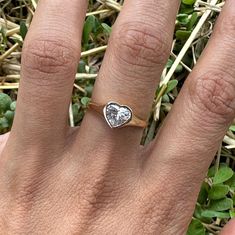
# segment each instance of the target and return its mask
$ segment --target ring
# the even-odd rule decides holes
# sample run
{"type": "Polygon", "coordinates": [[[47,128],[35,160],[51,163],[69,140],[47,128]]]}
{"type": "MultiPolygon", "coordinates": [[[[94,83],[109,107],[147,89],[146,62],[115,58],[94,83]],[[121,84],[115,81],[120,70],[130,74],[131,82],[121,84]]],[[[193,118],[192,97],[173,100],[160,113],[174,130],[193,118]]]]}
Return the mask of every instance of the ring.
{"type": "Polygon", "coordinates": [[[112,128],[120,128],[126,126],[132,126],[144,128],[147,126],[147,122],[141,119],[134,115],[132,109],[126,105],[121,105],[116,102],[111,101],[104,105],[101,105],[94,102],[91,102],[88,107],[88,108],[92,109],[102,115],[103,115],[108,125],[112,128]]]}

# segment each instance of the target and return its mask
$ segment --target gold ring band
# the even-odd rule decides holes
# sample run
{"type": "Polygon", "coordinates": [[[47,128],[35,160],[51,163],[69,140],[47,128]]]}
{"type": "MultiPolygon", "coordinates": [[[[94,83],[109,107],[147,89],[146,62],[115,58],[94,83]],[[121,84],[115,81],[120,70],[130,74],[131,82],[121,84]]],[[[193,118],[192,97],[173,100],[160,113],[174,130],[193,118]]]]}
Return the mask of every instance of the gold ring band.
{"type": "Polygon", "coordinates": [[[147,126],[147,122],[141,119],[134,115],[132,109],[126,105],[121,105],[116,102],[112,101],[104,105],[101,105],[94,102],[91,102],[88,107],[89,108],[104,116],[105,119],[108,125],[112,128],[118,128],[128,126],[132,126],[144,128],[147,126]]]}

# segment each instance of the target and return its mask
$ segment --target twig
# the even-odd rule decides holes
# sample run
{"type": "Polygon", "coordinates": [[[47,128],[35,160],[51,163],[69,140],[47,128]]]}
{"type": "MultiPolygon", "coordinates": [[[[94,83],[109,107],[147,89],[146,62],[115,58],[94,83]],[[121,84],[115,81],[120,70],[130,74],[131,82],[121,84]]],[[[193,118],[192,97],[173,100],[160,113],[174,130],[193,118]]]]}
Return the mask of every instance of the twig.
{"type": "Polygon", "coordinates": [[[85,92],[87,91],[78,85],[74,83],[74,87],[83,93],[87,93],[85,92]]]}
{"type": "Polygon", "coordinates": [[[195,10],[205,10],[209,9],[213,11],[220,12],[221,12],[221,7],[224,6],[224,2],[220,3],[221,4],[214,5],[211,3],[206,2],[199,0],[198,2],[197,0],[197,7],[196,5],[195,10]],[[198,4],[201,5],[205,6],[205,7],[204,9],[200,9],[198,6],[198,4]]]}
{"type": "Polygon", "coordinates": [[[94,79],[99,75],[97,74],[91,74],[81,73],[77,73],[76,75],[76,79],[94,79]]]}
{"type": "Polygon", "coordinates": [[[216,173],[217,172],[218,172],[220,164],[221,153],[222,147],[222,143],[221,143],[218,150],[217,155],[215,166],[216,173]]]}
{"type": "MultiPolygon", "coordinates": [[[[211,13],[213,11],[211,10],[207,10],[202,16],[199,21],[197,25],[191,34],[189,38],[180,52],[172,66],[168,73],[163,81],[164,84],[167,84],[170,80],[174,73],[177,67],[182,60],[192,43],[196,37],[198,33],[211,13]]],[[[211,5],[215,5],[216,4],[218,0],[212,0],[211,3],[211,5]]]]}
{"type": "Polygon", "coordinates": [[[112,10],[108,9],[102,9],[104,10],[100,10],[92,12],[87,13],[86,16],[97,15],[110,12],[112,10]]]}
{"type": "MultiPolygon", "coordinates": [[[[180,64],[189,72],[192,72],[192,69],[187,66],[186,64],[181,61],[180,60],[180,64]]],[[[172,52],[171,51],[171,56],[174,56],[172,57],[177,58],[177,56],[172,52]]]]}
{"type": "Polygon", "coordinates": [[[31,2],[34,8],[34,10],[36,10],[37,4],[35,0],[31,0],[31,2]]]}
{"type": "Polygon", "coordinates": [[[11,36],[17,33],[19,33],[20,29],[20,27],[16,27],[12,29],[11,29],[6,32],[6,36],[11,36]]]}
{"type": "MultiPolygon", "coordinates": [[[[97,74],[91,74],[81,73],[77,73],[75,77],[75,79],[79,80],[80,79],[94,79],[99,75],[97,74]]],[[[0,81],[1,79],[12,80],[19,80],[20,78],[20,74],[9,74],[11,75],[7,75],[3,77],[0,77],[0,81]]],[[[15,71],[20,71],[20,66],[16,65],[11,65],[12,67],[9,66],[8,69],[17,70],[15,71]]]]}
{"type": "Polygon", "coordinates": [[[115,10],[120,12],[122,8],[122,6],[118,3],[112,0],[98,0],[98,2],[99,2],[106,5],[107,6],[115,10]]]}
{"type": "Polygon", "coordinates": [[[225,147],[228,149],[233,149],[235,146],[235,140],[226,135],[224,138],[223,142],[227,144],[229,145],[225,147]]]}
{"type": "Polygon", "coordinates": [[[225,147],[228,149],[235,149],[235,145],[230,145],[225,147]]]}
{"type": "Polygon", "coordinates": [[[18,27],[19,27],[19,25],[10,21],[6,20],[2,18],[0,18],[0,26],[4,26],[8,28],[8,29],[12,29],[18,27]]]}
{"type": "Polygon", "coordinates": [[[81,53],[81,58],[93,55],[98,53],[101,52],[105,51],[107,49],[107,45],[105,46],[103,46],[88,50],[81,53]]]}
{"type": "Polygon", "coordinates": [[[0,89],[4,90],[17,89],[19,88],[19,83],[4,83],[4,85],[0,85],[0,89]]]}
{"type": "Polygon", "coordinates": [[[15,43],[12,47],[3,54],[0,56],[0,62],[1,62],[6,58],[14,51],[18,48],[19,44],[20,43],[15,43]]]}
{"type": "Polygon", "coordinates": [[[74,119],[72,107],[72,103],[70,103],[69,110],[69,114],[70,126],[73,127],[75,126],[74,121],[74,119]]]}

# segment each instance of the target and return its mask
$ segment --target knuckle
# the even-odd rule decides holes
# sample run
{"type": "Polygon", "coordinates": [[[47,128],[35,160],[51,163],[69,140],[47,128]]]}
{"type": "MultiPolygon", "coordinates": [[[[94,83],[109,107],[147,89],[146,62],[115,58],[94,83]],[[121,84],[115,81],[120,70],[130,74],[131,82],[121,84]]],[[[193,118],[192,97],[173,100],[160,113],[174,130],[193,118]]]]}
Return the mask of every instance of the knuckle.
{"type": "Polygon", "coordinates": [[[68,73],[71,71],[74,71],[78,57],[77,50],[71,46],[68,45],[64,42],[58,39],[54,40],[48,39],[32,40],[26,43],[23,50],[23,56],[22,63],[25,68],[30,72],[38,72],[44,74],[56,74],[65,72],[68,73]]]}
{"type": "Polygon", "coordinates": [[[194,77],[190,80],[188,88],[189,88],[189,92],[191,99],[196,106],[206,112],[208,116],[217,117],[218,121],[226,122],[231,121],[235,114],[235,79],[231,75],[226,72],[219,71],[219,72],[211,71],[206,73],[199,77],[194,77]]]}
{"type": "Polygon", "coordinates": [[[113,44],[114,44],[116,54],[121,61],[128,65],[131,65],[145,67],[152,67],[158,65],[164,65],[168,56],[170,48],[170,41],[169,37],[166,33],[162,32],[153,32],[152,27],[146,24],[138,24],[138,27],[136,27],[136,23],[128,23],[130,24],[120,25],[114,36],[113,44]]]}

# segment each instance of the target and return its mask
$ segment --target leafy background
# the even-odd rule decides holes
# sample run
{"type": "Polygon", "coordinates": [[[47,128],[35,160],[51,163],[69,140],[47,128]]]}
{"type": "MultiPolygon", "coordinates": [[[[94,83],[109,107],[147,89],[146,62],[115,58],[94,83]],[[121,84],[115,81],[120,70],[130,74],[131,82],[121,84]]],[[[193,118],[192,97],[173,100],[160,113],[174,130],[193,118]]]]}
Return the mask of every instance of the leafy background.
{"type": "MultiPolygon", "coordinates": [[[[156,95],[151,113],[148,127],[144,132],[142,140],[142,144],[147,144],[154,138],[161,124],[170,110],[186,78],[196,63],[208,40],[212,32],[215,21],[225,1],[219,1],[212,0],[216,5],[210,5],[211,1],[182,0],[180,9],[175,26],[175,32],[171,55],[163,72],[161,83],[156,90],[156,95]],[[200,19],[208,10],[210,11],[207,20],[203,22],[199,28],[200,19]],[[179,54],[183,55],[178,64],[179,54]],[[185,49],[185,44],[189,45],[185,49]],[[196,35],[192,36],[196,31],[196,35]]],[[[202,185],[191,223],[188,230],[188,235],[218,234],[222,228],[231,218],[235,217],[235,197],[234,193],[235,189],[235,120],[227,133],[209,170],[206,178],[202,185]]],[[[17,91],[19,85],[21,64],[20,64],[22,45],[37,5],[37,0],[0,0],[0,119],[0,133],[3,134],[10,131],[13,120],[16,107],[17,91]]],[[[69,121],[71,126],[80,125],[90,99],[94,83],[97,76],[114,22],[123,5],[123,0],[90,0],[83,32],[82,47],[82,53],[77,70],[69,113],[69,121]]]]}

